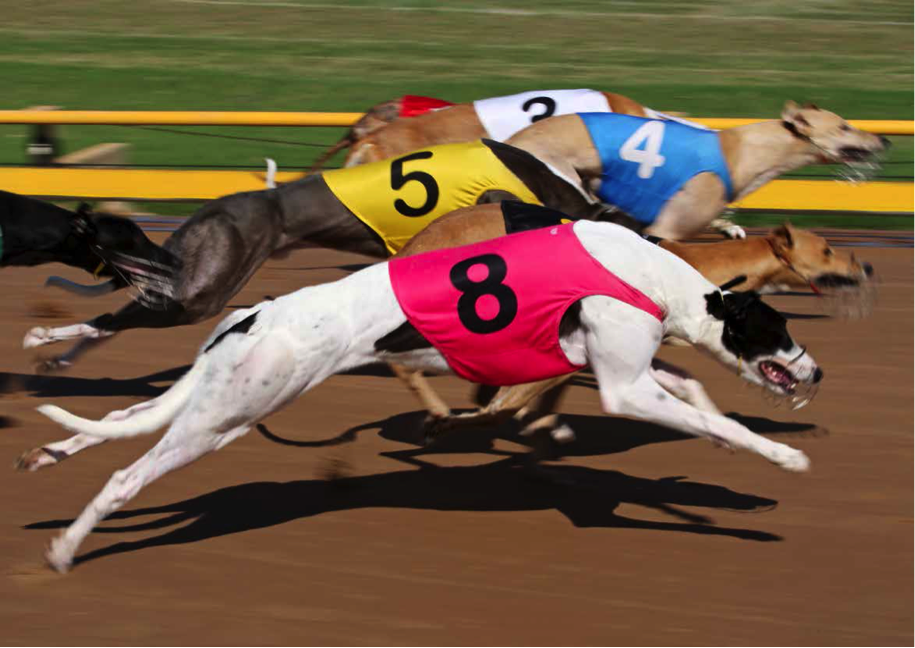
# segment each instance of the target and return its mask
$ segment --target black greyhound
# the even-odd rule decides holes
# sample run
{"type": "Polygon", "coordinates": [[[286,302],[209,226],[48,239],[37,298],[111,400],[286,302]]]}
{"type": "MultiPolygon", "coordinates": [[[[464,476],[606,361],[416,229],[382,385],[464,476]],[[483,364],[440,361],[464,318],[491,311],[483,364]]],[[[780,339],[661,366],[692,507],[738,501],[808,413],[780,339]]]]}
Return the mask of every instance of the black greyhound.
{"type": "MultiPolygon", "coordinates": [[[[133,302],[113,314],[107,313],[85,323],[59,328],[35,327],[25,336],[24,347],[30,348],[65,340],[80,340],[68,353],[44,362],[45,371],[68,367],[86,350],[120,331],[135,328],[163,328],[196,323],[219,314],[228,302],[270,256],[305,243],[382,258],[390,255],[382,238],[359,218],[334,194],[322,172],[270,189],[235,194],[207,202],[164,243],[164,248],[181,260],[182,268],[173,299],[163,308],[154,310],[141,303],[133,302]]],[[[501,143],[482,140],[502,165],[519,180],[545,205],[564,212],[572,218],[621,220],[629,217],[606,214],[604,206],[595,203],[529,153],[501,143]]],[[[465,186],[479,180],[468,163],[449,170],[465,186]]],[[[483,192],[477,203],[516,199],[510,192],[496,189],[483,192]]],[[[109,293],[116,286],[95,289],[109,293]]],[[[432,178],[427,173],[410,174],[432,178]]]]}
{"type": "Polygon", "coordinates": [[[76,212],[36,199],[0,190],[0,267],[15,266],[32,266],[55,262],[82,269],[96,276],[112,278],[107,284],[113,289],[131,286],[137,289],[139,300],[152,308],[166,305],[174,291],[178,261],[173,255],[151,242],[134,222],[127,218],[92,212],[87,204],[82,204],[76,212]]]}

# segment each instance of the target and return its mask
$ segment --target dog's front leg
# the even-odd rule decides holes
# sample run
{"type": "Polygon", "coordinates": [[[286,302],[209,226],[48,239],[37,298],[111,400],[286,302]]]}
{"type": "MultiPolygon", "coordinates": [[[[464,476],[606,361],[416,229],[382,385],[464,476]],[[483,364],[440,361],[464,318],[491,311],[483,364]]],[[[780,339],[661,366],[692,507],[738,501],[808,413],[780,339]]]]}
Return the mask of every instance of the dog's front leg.
{"type": "Polygon", "coordinates": [[[700,410],[714,414],[721,414],[721,412],[706,392],[703,385],[685,370],[660,360],[654,358],[650,371],[651,377],[668,392],[700,410]]]}
{"type": "Polygon", "coordinates": [[[644,317],[626,310],[608,298],[593,297],[583,301],[582,320],[585,330],[585,345],[587,357],[597,378],[602,407],[608,414],[629,416],[659,424],[733,448],[753,451],[789,471],[801,472],[809,469],[809,460],[803,452],[760,436],[733,420],[718,414],[703,411],[680,400],[665,390],[651,375],[650,364],[663,334],[662,326],[648,315],[644,317]]]}
{"type": "Polygon", "coordinates": [[[774,442],[753,432],[735,421],[721,415],[702,411],[668,394],[647,372],[631,385],[612,385],[605,396],[603,384],[601,387],[601,397],[607,413],[625,415],[657,423],[696,436],[707,438],[717,444],[736,449],[744,449],[757,453],[784,469],[794,472],[803,472],[809,469],[809,460],[804,453],[787,445],[774,442]]]}

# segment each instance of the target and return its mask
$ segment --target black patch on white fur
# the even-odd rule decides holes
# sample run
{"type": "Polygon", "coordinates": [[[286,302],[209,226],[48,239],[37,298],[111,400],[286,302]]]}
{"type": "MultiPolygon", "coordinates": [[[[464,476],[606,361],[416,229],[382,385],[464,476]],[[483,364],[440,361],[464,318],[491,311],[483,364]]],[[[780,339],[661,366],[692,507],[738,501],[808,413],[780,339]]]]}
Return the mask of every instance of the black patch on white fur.
{"type": "Polygon", "coordinates": [[[432,344],[408,321],[407,321],[391,332],[380,338],[374,344],[375,350],[379,352],[402,353],[425,348],[432,348],[432,344]]]}
{"type": "Polygon", "coordinates": [[[205,350],[204,353],[208,352],[216,346],[229,334],[236,333],[246,334],[254,323],[259,312],[255,312],[237,323],[216,337],[205,350]]]}
{"type": "Polygon", "coordinates": [[[756,292],[726,293],[715,291],[705,295],[708,315],[724,321],[722,343],[727,349],[738,357],[748,361],[762,355],[774,355],[778,350],[787,351],[793,347],[794,343],[787,330],[787,320],[776,310],[762,301],[756,292]]]}

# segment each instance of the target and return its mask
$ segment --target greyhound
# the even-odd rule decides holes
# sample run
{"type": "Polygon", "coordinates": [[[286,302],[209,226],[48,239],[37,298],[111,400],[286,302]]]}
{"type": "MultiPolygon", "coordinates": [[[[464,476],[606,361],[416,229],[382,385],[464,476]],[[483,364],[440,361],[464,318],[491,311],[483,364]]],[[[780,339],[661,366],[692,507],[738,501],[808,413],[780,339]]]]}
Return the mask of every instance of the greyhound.
{"type": "MultiPolygon", "coordinates": [[[[859,262],[853,253],[833,249],[826,240],[810,232],[785,224],[771,231],[767,236],[744,240],[690,244],[651,238],[658,246],[680,257],[715,284],[732,283],[736,289],[763,293],[794,289],[819,291],[833,289],[854,290],[859,303],[850,315],[865,316],[873,303],[873,268],[868,262],[859,262]]],[[[523,437],[550,426],[555,440],[566,442],[574,437],[566,426],[555,427],[557,417],[545,415],[559,397],[559,390],[554,391],[532,410],[529,406],[535,398],[563,384],[570,375],[531,384],[503,388],[479,411],[455,415],[418,372],[411,372],[402,367],[392,366],[394,373],[401,378],[430,414],[425,427],[427,441],[449,430],[497,422],[514,414],[531,423],[522,429],[523,437]]],[[[475,243],[522,231],[559,225],[565,216],[551,209],[518,203],[504,202],[500,205],[484,205],[461,209],[437,220],[416,236],[398,253],[398,257],[475,243]]],[[[694,406],[716,413],[720,412],[700,383],[680,368],[655,360],[652,367],[677,396],[694,406]]],[[[51,457],[39,448],[30,452],[33,461],[51,461],[51,457]]]]}
{"type": "MultiPolygon", "coordinates": [[[[869,263],[858,261],[853,254],[831,248],[826,240],[810,232],[786,224],[771,231],[767,236],[738,241],[690,244],[659,240],[660,247],[682,258],[714,284],[723,284],[739,276],[746,277],[738,288],[765,293],[777,290],[814,288],[824,290],[838,286],[858,288],[862,295],[858,313],[864,314],[871,301],[868,297],[873,269],[869,263]]],[[[504,201],[499,203],[463,208],[438,219],[413,238],[396,256],[401,257],[485,241],[505,235],[560,224],[565,215],[545,208],[504,201]]],[[[430,439],[451,429],[489,423],[517,413],[524,419],[533,418],[533,413],[551,408],[548,401],[540,402],[530,417],[526,408],[538,396],[561,383],[562,379],[531,385],[520,385],[503,390],[479,411],[453,416],[449,407],[435,392],[421,374],[392,363],[391,368],[430,413],[426,433],[430,439]]],[[[16,462],[17,469],[33,471],[52,466],[104,440],[96,437],[78,435],[67,439],[34,448],[22,454],[16,462]]],[[[655,360],[652,369],[688,403],[711,412],[719,411],[700,383],[683,370],[655,360]]],[[[556,440],[571,440],[571,430],[555,426],[556,417],[535,417],[523,431],[525,435],[550,426],[556,440]]]]}
{"type": "Polygon", "coordinates": [[[74,212],[40,200],[0,190],[0,267],[31,266],[55,262],[78,268],[96,276],[110,277],[110,289],[133,287],[138,291],[138,303],[153,308],[161,305],[173,294],[178,262],[173,255],[151,242],[134,222],[127,218],[92,212],[88,204],[83,204],[74,212]]]}
{"type": "MultiPolygon", "coordinates": [[[[162,328],[196,323],[217,315],[268,258],[307,243],[384,259],[431,220],[457,207],[511,197],[537,201],[561,209],[573,218],[599,218],[603,209],[528,153],[486,139],[481,142],[437,147],[363,167],[311,175],[273,189],[235,194],[206,203],[164,243],[165,249],[182,261],[183,269],[172,298],[165,307],[154,311],[135,301],[114,314],[104,314],[85,323],[57,328],[35,327],[26,334],[23,348],[32,348],[65,340],[80,340],[69,352],[44,362],[44,370],[69,368],[83,353],[121,331],[136,328],[162,328]],[[420,205],[417,195],[426,192],[420,205]],[[397,229],[397,236],[387,234],[397,229]]],[[[114,281],[98,290],[102,292],[119,287],[114,281]]]]}
{"type": "MultiPolygon", "coordinates": [[[[779,175],[810,164],[869,164],[889,147],[888,139],[853,128],[840,116],[810,104],[802,106],[788,100],[779,119],[713,132],[689,129],[686,125],[639,119],[631,116],[590,113],[560,116],[535,123],[505,141],[535,155],[571,181],[585,187],[604,202],[618,207],[640,222],[648,234],[678,240],[694,235],[718,218],[728,203],[739,200],[779,175]]],[[[737,226],[725,233],[732,238],[745,238],[745,233],[737,226]]]]}
{"type": "Polygon", "coordinates": [[[623,95],[587,89],[572,90],[539,90],[457,104],[425,97],[406,96],[372,106],[366,113],[339,142],[319,158],[313,170],[318,168],[343,147],[351,147],[345,162],[346,167],[382,160],[428,146],[487,138],[502,141],[528,125],[553,116],[588,111],[609,112],[654,117],[662,115],[623,95]]]}
{"type": "Polygon", "coordinates": [[[48,404],[38,411],[73,432],[109,439],[131,437],[170,427],[158,443],[128,468],[115,472],[103,489],[65,531],[53,539],[45,555],[51,567],[67,572],[82,541],[100,521],[126,503],[152,481],[240,438],[256,423],[332,375],[376,361],[394,361],[411,368],[486,377],[550,376],[590,363],[597,377],[602,408],[609,414],[637,417],[730,447],[753,451],[787,471],[807,471],[810,461],[802,451],[760,436],[729,418],[704,412],[672,397],[650,374],[650,362],[665,334],[687,339],[743,378],[780,394],[792,392],[801,383],[818,383],[824,375],[810,354],[790,337],[784,318],[753,294],[722,292],[685,262],[616,224],[582,222],[500,238],[495,241],[379,263],[332,283],[307,288],[229,315],[204,342],[190,371],[160,397],[91,422],[48,404]],[[457,337],[439,340],[435,316],[496,332],[509,355],[479,353],[475,345],[463,346],[474,334],[445,327],[457,337]],[[548,268],[530,250],[551,242],[564,250],[548,268]],[[493,319],[483,319],[476,306],[486,294],[499,302],[493,319]],[[531,328],[547,335],[532,346],[530,337],[517,337],[531,328]],[[553,330],[541,327],[541,315],[563,325],[553,330]],[[535,271],[537,277],[514,276],[516,266],[535,271]],[[582,284],[570,293],[564,288],[572,279],[582,284]],[[483,265],[490,271],[484,279],[474,271],[483,265]],[[418,286],[417,266],[428,271],[418,286]],[[432,320],[419,315],[428,306],[432,320]],[[518,362],[530,356],[535,363],[518,362]]]}

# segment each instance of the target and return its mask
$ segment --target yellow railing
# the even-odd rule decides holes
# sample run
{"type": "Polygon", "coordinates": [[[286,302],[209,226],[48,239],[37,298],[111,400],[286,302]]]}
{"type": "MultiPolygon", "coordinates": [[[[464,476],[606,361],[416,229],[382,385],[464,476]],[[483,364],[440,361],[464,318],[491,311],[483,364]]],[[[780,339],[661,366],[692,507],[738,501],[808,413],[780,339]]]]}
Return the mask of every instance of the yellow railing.
{"type": "MultiPolygon", "coordinates": [[[[305,112],[205,112],[183,111],[128,111],[6,110],[0,112],[0,124],[118,125],[185,125],[208,126],[333,127],[350,126],[361,117],[362,113],[345,112],[333,113],[305,112]]],[[[884,135],[905,135],[912,136],[915,132],[915,122],[903,120],[848,120],[851,125],[866,131],[884,135]]],[[[694,121],[712,128],[720,129],[764,121],[760,119],[734,118],[690,118],[694,121]]]]}
{"type": "MultiPolygon", "coordinates": [[[[147,201],[193,201],[208,200],[236,192],[265,189],[265,172],[241,171],[53,168],[18,167],[0,167],[0,188],[21,194],[51,198],[77,197],[91,199],[147,201]]],[[[774,180],[735,205],[740,208],[755,209],[791,209],[808,211],[846,211],[888,213],[913,213],[913,184],[905,182],[869,182],[860,184],[836,181],[774,180]]],[[[303,177],[302,172],[278,172],[276,182],[289,182],[303,177]]]]}
{"type": "MultiPolygon", "coordinates": [[[[0,188],[22,194],[53,198],[115,199],[145,201],[191,201],[206,200],[241,191],[262,189],[265,185],[264,173],[245,171],[111,169],[9,167],[0,169],[0,188]]],[[[22,110],[18,111],[0,111],[0,124],[159,125],[313,127],[346,127],[362,117],[360,113],[133,111],[22,110]]],[[[913,182],[871,182],[856,184],[835,181],[777,180],[768,184],[734,206],[747,209],[791,209],[809,211],[844,211],[894,213],[913,213],[913,182]]],[[[898,120],[849,120],[857,128],[884,135],[913,135],[913,122],[898,120]]],[[[755,119],[713,118],[690,118],[712,128],[726,128],[762,121],[755,119]]],[[[277,175],[277,182],[287,182],[303,177],[299,172],[282,172],[277,175]]]]}

